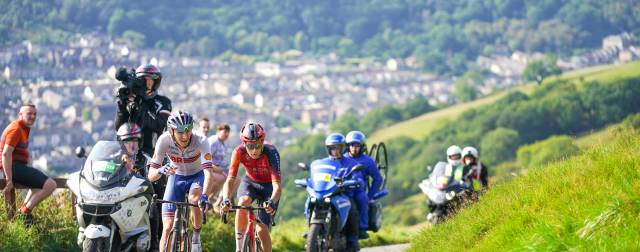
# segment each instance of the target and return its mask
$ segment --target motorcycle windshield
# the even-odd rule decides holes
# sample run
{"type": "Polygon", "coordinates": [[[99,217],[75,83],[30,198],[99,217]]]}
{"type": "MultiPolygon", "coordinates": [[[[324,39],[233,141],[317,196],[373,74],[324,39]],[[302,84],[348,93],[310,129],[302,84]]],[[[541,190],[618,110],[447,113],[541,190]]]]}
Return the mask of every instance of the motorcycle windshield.
{"type": "Polygon", "coordinates": [[[113,185],[129,176],[129,172],[124,167],[121,159],[122,151],[120,144],[116,141],[98,141],[93,147],[83,167],[81,174],[88,183],[98,188],[104,188],[113,185]]]}
{"type": "Polygon", "coordinates": [[[310,166],[310,180],[311,188],[315,191],[326,191],[334,189],[336,187],[336,183],[334,179],[336,177],[337,169],[339,165],[336,161],[328,160],[317,160],[312,162],[310,166]]]}

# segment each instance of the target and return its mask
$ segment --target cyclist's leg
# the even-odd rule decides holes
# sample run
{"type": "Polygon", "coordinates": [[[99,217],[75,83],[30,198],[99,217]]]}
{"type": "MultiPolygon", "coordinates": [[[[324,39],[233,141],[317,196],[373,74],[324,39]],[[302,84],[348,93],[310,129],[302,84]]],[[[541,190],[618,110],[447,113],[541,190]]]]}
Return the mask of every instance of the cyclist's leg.
{"type": "MultiPolygon", "coordinates": [[[[235,224],[236,251],[240,250],[242,246],[242,242],[244,238],[245,233],[247,229],[248,219],[248,214],[246,210],[240,210],[236,211],[235,224]]],[[[237,193],[238,201],[239,199],[238,205],[245,206],[250,206],[254,197],[258,194],[252,186],[250,182],[247,177],[243,178],[237,193]]]]}
{"type": "MultiPolygon", "coordinates": [[[[189,185],[189,193],[188,197],[189,203],[197,205],[199,204],[199,201],[204,189],[205,171],[202,171],[190,176],[188,181],[189,185]]],[[[202,225],[202,213],[200,208],[195,207],[191,207],[191,211],[193,218],[193,228],[199,230],[202,225]]]]}
{"type": "MultiPolygon", "coordinates": [[[[261,247],[264,252],[270,252],[272,248],[270,235],[269,228],[275,215],[269,215],[265,210],[261,210],[257,212],[257,220],[256,231],[261,242],[261,247]]],[[[254,183],[254,186],[258,193],[257,200],[262,203],[270,199],[273,189],[271,183],[254,183]]],[[[277,210],[278,203],[276,203],[276,208],[277,210]]]]}
{"type": "MultiPolygon", "coordinates": [[[[169,234],[173,227],[174,218],[175,216],[176,206],[172,204],[163,203],[161,213],[163,226],[162,231],[162,235],[160,241],[159,247],[161,252],[164,251],[165,246],[168,241],[169,234]]],[[[183,183],[181,183],[183,176],[177,175],[169,176],[164,194],[163,200],[172,201],[183,201],[185,192],[184,188],[183,183]]]]}

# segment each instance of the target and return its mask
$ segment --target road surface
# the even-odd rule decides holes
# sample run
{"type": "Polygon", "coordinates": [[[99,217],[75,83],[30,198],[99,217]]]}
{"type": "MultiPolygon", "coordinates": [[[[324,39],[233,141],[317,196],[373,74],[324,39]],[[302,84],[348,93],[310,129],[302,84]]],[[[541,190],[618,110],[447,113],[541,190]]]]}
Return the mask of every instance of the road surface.
{"type": "Polygon", "coordinates": [[[401,244],[385,246],[374,247],[364,248],[361,249],[361,252],[393,252],[406,251],[410,246],[410,244],[406,243],[408,244],[401,244]]]}

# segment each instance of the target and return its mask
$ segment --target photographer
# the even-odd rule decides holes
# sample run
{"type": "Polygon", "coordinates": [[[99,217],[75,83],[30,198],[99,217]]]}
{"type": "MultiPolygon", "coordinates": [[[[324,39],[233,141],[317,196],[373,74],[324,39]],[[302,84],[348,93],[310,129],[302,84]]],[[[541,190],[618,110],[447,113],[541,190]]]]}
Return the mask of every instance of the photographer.
{"type": "Polygon", "coordinates": [[[124,68],[119,69],[116,78],[123,82],[118,90],[117,113],[116,112],[115,126],[116,130],[123,124],[127,122],[132,122],[141,126],[143,139],[141,150],[148,155],[152,155],[155,142],[158,136],[163,133],[167,119],[171,112],[171,102],[167,97],[156,94],[161,83],[162,75],[160,71],[156,66],[149,64],[138,66],[134,73],[130,73],[124,68]]]}
{"type": "MultiPolygon", "coordinates": [[[[152,155],[154,153],[155,141],[163,132],[172,108],[170,99],[164,96],[158,95],[157,92],[162,80],[162,75],[159,69],[155,66],[151,64],[145,64],[138,67],[135,71],[128,71],[124,68],[119,68],[115,78],[122,82],[117,93],[117,109],[115,123],[116,130],[122,125],[128,122],[134,123],[141,126],[142,132],[141,152],[138,152],[137,160],[139,161],[136,166],[141,167],[145,167],[145,158],[142,154],[152,155]]],[[[157,248],[158,242],[158,230],[162,229],[159,214],[159,204],[151,212],[152,248],[157,248]]],[[[155,193],[159,195],[163,195],[166,184],[166,177],[153,183],[155,193]]],[[[146,177],[146,173],[141,175],[146,177]]]]}

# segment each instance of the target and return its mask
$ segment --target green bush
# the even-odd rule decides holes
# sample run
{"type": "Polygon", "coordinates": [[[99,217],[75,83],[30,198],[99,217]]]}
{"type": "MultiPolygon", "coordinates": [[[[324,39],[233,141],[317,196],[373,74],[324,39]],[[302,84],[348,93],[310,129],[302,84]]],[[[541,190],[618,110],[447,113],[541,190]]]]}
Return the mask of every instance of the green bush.
{"type": "Polygon", "coordinates": [[[573,143],[574,139],[571,137],[564,135],[559,136],[553,136],[547,139],[528,145],[520,147],[517,152],[517,163],[524,168],[532,168],[542,166],[555,161],[575,155],[579,153],[579,148],[573,143]]]}

